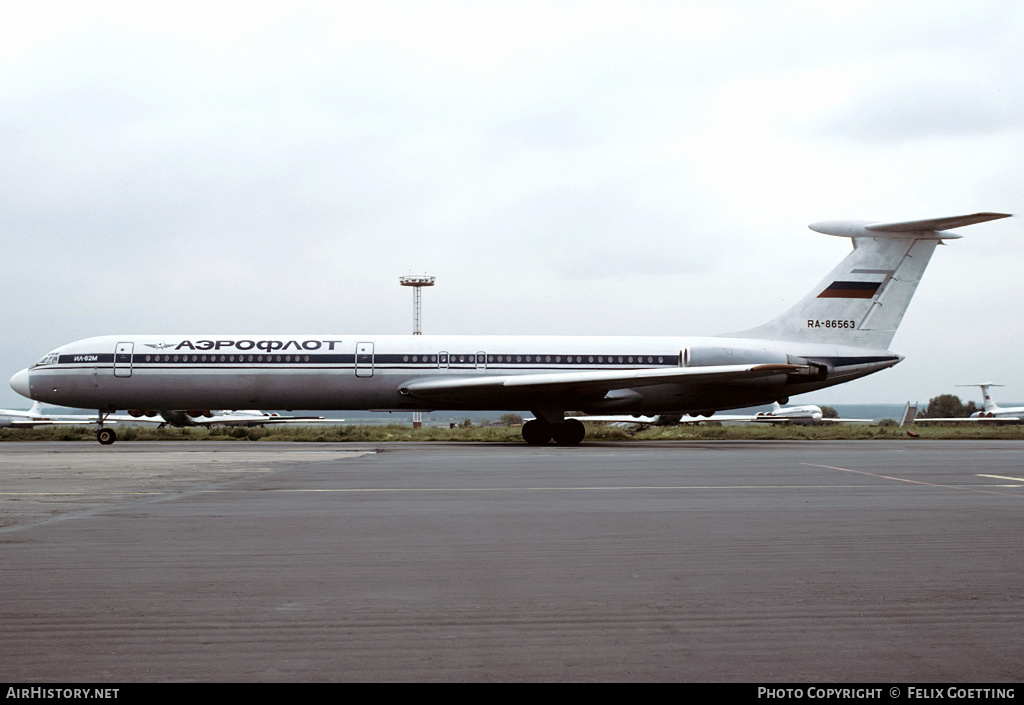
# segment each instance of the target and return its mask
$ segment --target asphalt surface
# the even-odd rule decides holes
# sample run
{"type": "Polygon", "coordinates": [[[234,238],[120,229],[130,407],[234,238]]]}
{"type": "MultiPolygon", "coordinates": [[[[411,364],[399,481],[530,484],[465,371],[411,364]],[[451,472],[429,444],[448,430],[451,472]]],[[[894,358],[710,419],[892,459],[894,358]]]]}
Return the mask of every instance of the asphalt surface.
{"type": "Polygon", "coordinates": [[[7,682],[299,681],[686,681],[719,682],[1021,682],[1024,670],[1024,443],[1011,441],[909,441],[593,443],[571,448],[481,444],[116,443],[3,443],[0,448],[0,680],[7,682]]]}

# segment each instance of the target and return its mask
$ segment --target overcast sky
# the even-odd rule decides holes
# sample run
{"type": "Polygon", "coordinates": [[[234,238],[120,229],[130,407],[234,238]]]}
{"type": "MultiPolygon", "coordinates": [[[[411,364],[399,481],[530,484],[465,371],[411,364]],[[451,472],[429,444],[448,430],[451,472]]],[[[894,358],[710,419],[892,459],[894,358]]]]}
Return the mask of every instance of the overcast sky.
{"type": "MultiPolygon", "coordinates": [[[[424,291],[423,330],[428,333],[707,335],[752,327],[778,314],[817,284],[850,247],[849,240],[813,233],[807,223],[839,218],[898,221],[985,211],[1024,214],[1024,4],[997,0],[906,2],[481,2],[60,2],[6,3],[0,28],[0,222],[5,281],[0,371],[3,380],[63,343],[96,335],[128,333],[408,333],[412,329],[411,293],[397,284],[401,274],[430,273],[438,285],[424,291]]],[[[1000,398],[1024,401],[1024,329],[1019,305],[1024,257],[1024,221],[1021,217],[963,228],[964,238],[938,249],[891,348],[908,358],[890,371],[798,399],[821,403],[922,401],[948,391],[980,402],[977,391],[954,389],[956,383],[992,381],[1007,385],[1000,398]]],[[[28,407],[4,382],[0,407],[28,407]]]]}

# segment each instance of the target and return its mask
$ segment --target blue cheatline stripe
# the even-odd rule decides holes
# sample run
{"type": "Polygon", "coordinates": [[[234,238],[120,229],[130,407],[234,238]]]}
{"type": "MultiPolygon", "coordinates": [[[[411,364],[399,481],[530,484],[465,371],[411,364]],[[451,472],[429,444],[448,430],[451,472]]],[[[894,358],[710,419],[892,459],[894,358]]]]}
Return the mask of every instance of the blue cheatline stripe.
{"type": "MultiPolygon", "coordinates": [[[[412,354],[379,354],[358,356],[361,364],[417,366],[436,368],[439,364],[453,367],[482,365],[573,366],[577,365],[620,364],[647,366],[678,366],[679,355],[584,355],[510,354],[486,355],[449,353],[445,354],[412,354]]],[[[271,364],[354,365],[357,359],[355,354],[313,354],[191,353],[137,353],[133,355],[121,354],[116,356],[119,364],[131,364],[136,366],[172,364],[271,364]]],[[[109,364],[115,361],[115,354],[87,354],[61,355],[57,364],[109,364]]]]}
{"type": "MultiPolygon", "coordinates": [[[[678,366],[678,355],[647,356],[609,355],[486,355],[486,362],[477,363],[475,355],[448,354],[446,362],[439,362],[439,354],[418,354],[378,354],[371,359],[360,359],[359,364],[367,367],[418,370],[452,369],[456,370],[515,369],[520,367],[558,369],[602,366],[671,367],[678,366]]],[[[169,365],[210,368],[224,365],[303,366],[298,369],[335,368],[353,368],[356,364],[356,354],[305,354],[273,355],[263,354],[137,353],[129,360],[126,355],[98,354],[61,355],[57,364],[71,366],[111,366],[117,356],[117,364],[137,368],[164,368],[169,365]]],[[[809,358],[812,362],[823,363],[835,368],[899,360],[897,355],[877,356],[825,357],[813,356],[809,358]]],[[[46,364],[43,369],[52,367],[46,364]]]]}

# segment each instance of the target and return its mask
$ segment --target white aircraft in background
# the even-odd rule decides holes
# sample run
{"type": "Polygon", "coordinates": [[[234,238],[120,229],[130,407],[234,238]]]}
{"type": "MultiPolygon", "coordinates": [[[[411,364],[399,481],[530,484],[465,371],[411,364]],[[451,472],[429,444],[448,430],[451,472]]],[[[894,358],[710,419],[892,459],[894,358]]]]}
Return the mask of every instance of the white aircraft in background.
{"type": "MultiPolygon", "coordinates": [[[[99,423],[100,415],[81,415],[47,414],[42,411],[42,403],[36,400],[28,411],[0,409],[0,428],[30,428],[59,425],[94,425],[99,423]]],[[[115,423],[117,419],[111,419],[107,422],[115,423]]]]}
{"type": "Polygon", "coordinates": [[[765,412],[758,412],[754,417],[743,420],[755,423],[766,423],[775,424],[779,423],[802,422],[821,421],[825,420],[821,408],[816,405],[807,405],[788,407],[782,407],[775,401],[772,410],[765,412]]]}
{"type": "Polygon", "coordinates": [[[989,388],[1004,385],[992,383],[977,383],[973,384],[956,385],[960,387],[980,387],[983,395],[983,410],[975,412],[969,417],[941,418],[927,418],[915,419],[914,423],[953,422],[992,422],[1015,423],[1024,422],[1024,407],[1001,407],[996,404],[989,393],[989,388]]]}
{"type": "MultiPolygon", "coordinates": [[[[151,411],[129,410],[129,415],[107,415],[102,418],[105,424],[119,423],[126,424],[151,423],[158,424],[161,428],[168,425],[178,427],[246,426],[252,427],[273,424],[304,423],[341,423],[345,419],[328,419],[316,416],[287,416],[255,410],[244,410],[213,412],[197,410],[179,411],[151,411]]],[[[100,415],[47,414],[42,411],[42,403],[37,400],[28,411],[0,410],[0,428],[29,428],[58,425],[99,425],[100,415]]]]}
{"type": "Polygon", "coordinates": [[[528,444],[580,444],[586,433],[581,421],[564,418],[567,408],[591,414],[700,415],[767,404],[857,379],[898,364],[904,357],[887,350],[930,258],[940,241],[961,237],[948,230],[1009,216],[999,213],[976,214],[908,222],[829,221],[811,225],[816,232],[850,238],[854,248],[819,284],[779,317],[748,330],[708,337],[432,336],[213,334],[120,335],[89,338],[63,345],[11,378],[11,387],[23,396],[57,405],[99,410],[98,441],[113,444],[116,434],[102,425],[104,417],[119,409],[280,408],[393,411],[471,410],[488,411],[529,410],[536,418],[523,425],[522,436],[528,444]]]}
{"type": "Polygon", "coordinates": [[[825,418],[820,407],[815,405],[784,407],[773,401],[772,410],[751,415],[741,415],[715,414],[708,416],[698,416],[684,415],[680,416],[662,415],[645,417],[617,416],[580,416],[570,417],[586,422],[649,426],[660,426],[690,424],[694,425],[707,422],[721,422],[734,423],[805,424],[816,422],[831,423],[874,423],[874,419],[856,418],[825,418]]]}
{"type": "Polygon", "coordinates": [[[277,413],[251,410],[219,411],[215,412],[200,410],[174,411],[170,410],[153,411],[145,410],[129,410],[129,417],[116,417],[122,421],[128,423],[158,423],[160,428],[168,425],[178,427],[203,427],[226,426],[261,427],[267,425],[300,423],[341,423],[345,419],[326,419],[320,416],[283,416],[277,413]]]}
{"type": "Polygon", "coordinates": [[[1008,420],[1015,419],[1019,421],[1024,420],[1024,406],[1012,407],[1001,407],[996,404],[989,393],[989,388],[996,386],[1000,387],[1005,385],[990,383],[978,383],[971,385],[956,385],[959,386],[977,386],[981,388],[983,399],[983,410],[974,413],[971,417],[978,418],[991,418],[1008,420]]]}
{"type": "Polygon", "coordinates": [[[834,423],[873,423],[874,419],[858,418],[828,418],[823,416],[822,409],[816,405],[808,405],[788,407],[782,407],[775,401],[772,410],[765,412],[760,412],[753,416],[725,416],[715,415],[706,420],[730,421],[774,424],[781,423],[807,423],[811,422],[834,423]]]}

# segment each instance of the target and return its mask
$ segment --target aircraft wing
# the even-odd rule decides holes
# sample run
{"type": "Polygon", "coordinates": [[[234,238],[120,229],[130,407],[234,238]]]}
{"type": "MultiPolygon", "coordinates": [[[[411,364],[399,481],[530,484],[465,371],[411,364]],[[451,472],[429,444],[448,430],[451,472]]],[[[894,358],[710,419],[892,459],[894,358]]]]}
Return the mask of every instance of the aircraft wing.
{"type": "MultiPolygon", "coordinates": [[[[810,414],[802,415],[778,416],[766,414],[752,415],[739,415],[715,414],[709,417],[684,415],[672,425],[698,424],[709,422],[750,423],[769,423],[773,424],[788,423],[806,424],[811,422],[838,423],[874,423],[875,419],[861,418],[819,418],[810,414]]],[[[630,425],[652,425],[658,422],[658,416],[631,416],[627,415],[593,416],[586,415],[566,418],[574,418],[584,422],[630,425]]]]}
{"type": "Polygon", "coordinates": [[[556,395],[589,395],[616,390],[667,384],[698,384],[735,382],[769,376],[809,372],[810,367],[780,363],[764,364],[712,366],[690,368],[606,370],[576,372],[443,378],[434,377],[411,381],[402,387],[402,393],[425,398],[463,393],[468,397],[476,393],[492,395],[504,392],[512,395],[520,393],[534,395],[547,392],[556,395]]]}
{"type": "Polygon", "coordinates": [[[248,426],[261,426],[269,424],[309,423],[321,424],[342,423],[345,419],[327,419],[317,416],[284,416],[273,413],[267,413],[257,410],[231,411],[221,412],[208,417],[204,416],[191,416],[185,411],[172,410],[174,411],[162,411],[156,416],[107,416],[104,423],[115,423],[119,421],[129,424],[157,424],[161,426],[169,425],[180,427],[248,426]]]}
{"type": "Polygon", "coordinates": [[[12,420],[0,418],[0,428],[31,428],[47,426],[66,425],[73,425],[77,426],[90,425],[96,425],[97,419],[88,420],[84,419],[80,420],[41,420],[19,419],[12,420]]]}
{"type": "Polygon", "coordinates": [[[761,423],[769,423],[774,424],[791,422],[794,423],[802,423],[819,422],[827,424],[850,423],[875,423],[874,419],[862,418],[828,418],[809,414],[793,415],[777,415],[762,414],[754,417],[721,417],[717,415],[713,416],[711,420],[734,420],[761,423]]]}
{"type": "Polygon", "coordinates": [[[157,417],[148,417],[144,416],[136,417],[128,415],[109,415],[104,418],[104,424],[114,424],[119,422],[131,425],[150,424],[160,424],[164,423],[164,419],[157,417]]]}
{"type": "Polygon", "coordinates": [[[568,419],[575,419],[582,422],[603,424],[607,424],[617,426],[648,426],[656,424],[658,420],[658,416],[641,416],[619,415],[599,416],[601,415],[585,415],[583,416],[575,416],[565,417],[568,419]]]}
{"type": "Polygon", "coordinates": [[[695,423],[711,421],[735,423],[757,423],[780,424],[789,423],[804,424],[819,421],[839,421],[839,419],[822,419],[810,414],[800,415],[774,415],[768,414],[746,415],[716,414],[709,417],[684,417],[683,422],[695,423]]]}
{"type": "Polygon", "coordinates": [[[813,421],[821,420],[810,414],[778,416],[767,414],[762,414],[751,416],[722,416],[715,414],[711,420],[744,422],[751,423],[766,423],[770,424],[791,423],[805,423],[813,421]]]}
{"type": "MultiPolygon", "coordinates": [[[[324,417],[314,416],[285,416],[253,410],[255,411],[237,411],[224,413],[205,418],[193,418],[193,424],[201,426],[209,427],[218,426],[260,426],[268,424],[308,423],[312,422],[319,423],[328,422],[324,417]]],[[[331,420],[330,422],[338,422],[338,420],[331,420]]]]}
{"type": "Polygon", "coordinates": [[[92,425],[98,423],[98,417],[89,415],[49,414],[42,411],[42,404],[36,400],[28,411],[0,409],[0,428],[29,428],[64,425],[92,425]]]}
{"type": "Polygon", "coordinates": [[[1024,418],[1011,416],[997,416],[995,417],[967,417],[945,418],[916,418],[913,423],[917,424],[924,423],[1003,423],[1007,424],[1020,423],[1024,420],[1024,418]]]}
{"type": "MultiPolygon", "coordinates": [[[[568,417],[584,422],[629,425],[652,425],[657,424],[659,420],[658,416],[642,416],[620,415],[602,416],[594,415],[568,417]]],[[[693,416],[686,414],[670,425],[695,425],[708,422],[751,422],[757,420],[756,416],[738,415],[723,415],[715,414],[709,417],[701,416],[693,416]]],[[[775,419],[777,423],[788,419],[775,419]]]]}
{"type": "Polygon", "coordinates": [[[15,414],[8,415],[0,413],[0,428],[30,428],[64,425],[80,426],[97,424],[98,418],[85,416],[77,417],[50,417],[42,416],[38,417],[15,414]]]}

